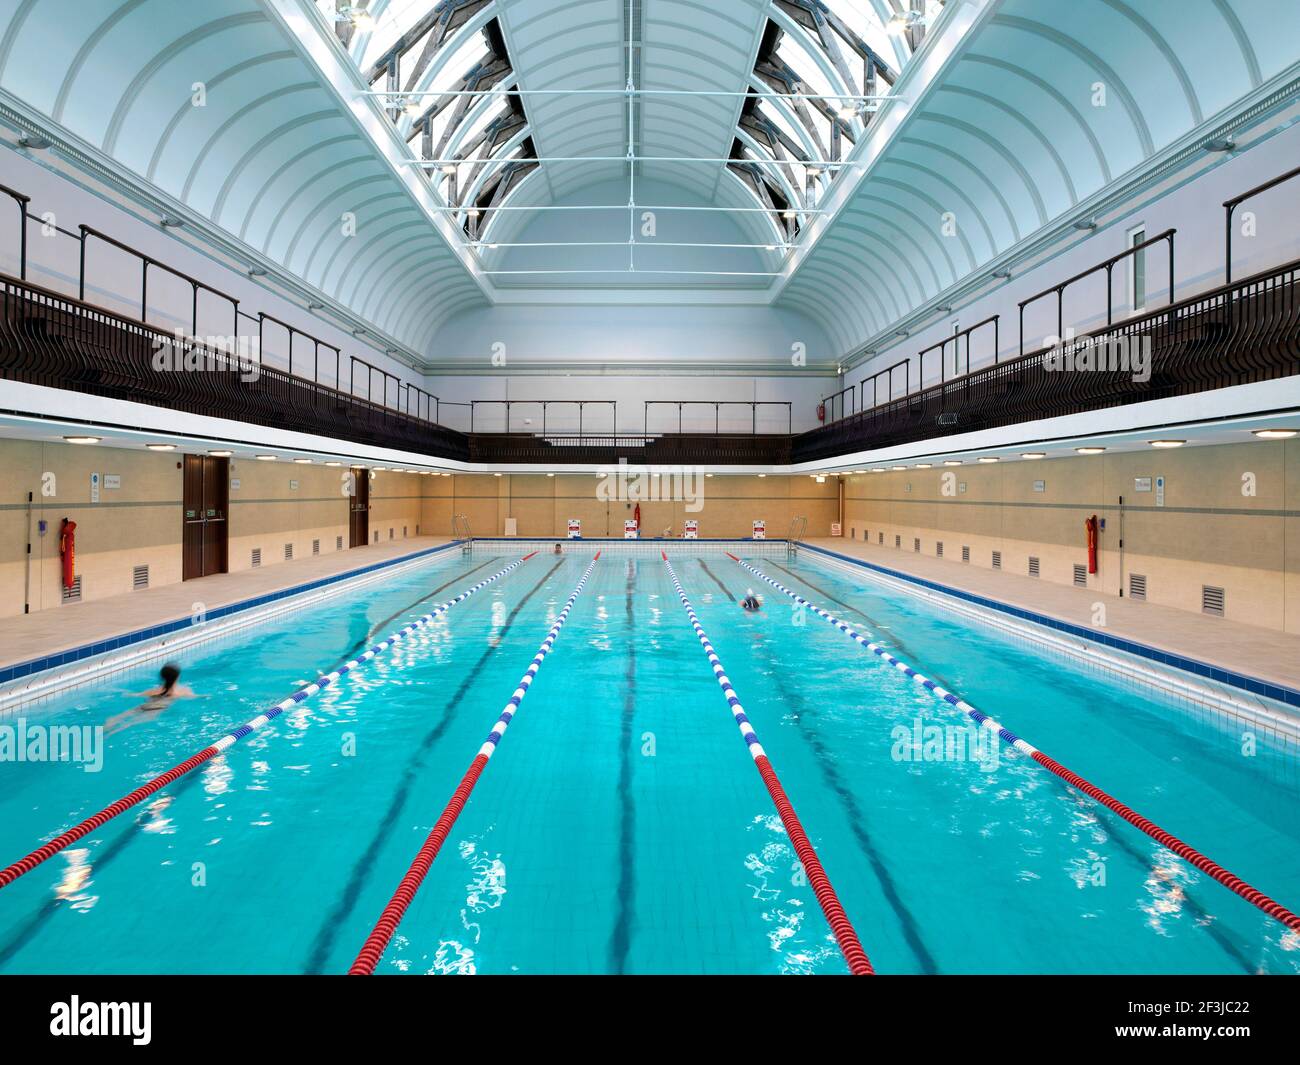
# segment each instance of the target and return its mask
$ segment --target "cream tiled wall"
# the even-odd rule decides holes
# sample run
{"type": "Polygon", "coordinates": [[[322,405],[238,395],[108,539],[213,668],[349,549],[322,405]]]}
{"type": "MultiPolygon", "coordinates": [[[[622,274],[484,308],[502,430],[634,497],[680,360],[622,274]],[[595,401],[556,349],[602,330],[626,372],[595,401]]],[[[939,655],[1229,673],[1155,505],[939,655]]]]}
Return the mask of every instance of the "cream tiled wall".
{"type": "Polygon", "coordinates": [[[1041,580],[1072,584],[1074,564],[1087,562],[1084,520],[1094,513],[1107,524],[1100,538],[1098,573],[1088,576],[1086,584],[1101,596],[1127,595],[1131,574],[1147,576],[1147,601],[1200,612],[1202,585],[1224,587],[1226,618],[1288,632],[1300,632],[1300,441],[1293,440],[1080,456],[855,475],[846,478],[845,534],[891,547],[899,536],[903,552],[911,552],[918,537],[924,554],[934,556],[941,541],[945,558],[960,562],[962,545],[971,547],[971,564],[990,569],[992,552],[1001,550],[1003,571],[1026,575],[1030,556],[1039,557],[1041,580]],[[1158,506],[1155,492],[1135,492],[1137,478],[1166,478],[1164,505],[1158,506]],[[951,475],[955,494],[944,494],[944,476],[951,475]]]}

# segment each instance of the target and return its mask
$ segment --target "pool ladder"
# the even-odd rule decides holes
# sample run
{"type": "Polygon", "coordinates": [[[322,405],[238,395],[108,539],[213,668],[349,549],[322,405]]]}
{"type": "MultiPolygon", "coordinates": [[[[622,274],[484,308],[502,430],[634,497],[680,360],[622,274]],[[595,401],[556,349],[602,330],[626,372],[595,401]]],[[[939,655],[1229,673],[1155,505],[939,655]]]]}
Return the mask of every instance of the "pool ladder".
{"type": "Polygon", "coordinates": [[[468,516],[464,514],[452,514],[452,528],[453,538],[463,540],[462,553],[468,556],[472,551],[473,536],[468,516]]]}
{"type": "Polygon", "coordinates": [[[806,534],[807,516],[797,516],[792,519],[786,542],[788,559],[794,559],[797,554],[797,542],[806,534]]]}

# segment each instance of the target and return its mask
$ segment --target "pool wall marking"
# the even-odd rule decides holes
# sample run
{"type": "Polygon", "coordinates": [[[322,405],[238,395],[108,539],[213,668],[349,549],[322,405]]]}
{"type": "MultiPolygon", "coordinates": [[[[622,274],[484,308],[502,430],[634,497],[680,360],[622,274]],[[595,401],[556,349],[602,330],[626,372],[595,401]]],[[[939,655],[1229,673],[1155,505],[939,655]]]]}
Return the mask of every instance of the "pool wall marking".
{"type": "Polygon", "coordinates": [[[954,693],[950,692],[897,658],[884,648],[836,617],[783,585],[757,568],[733,555],[732,559],[742,567],[808,609],[932,693],[936,698],[966,714],[980,726],[994,732],[1005,742],[1030,757],[1056,775],[1117,814],[1165,847],[1293,931],[1300,931],[1300,917],[1132,809],[1048,756],[954,693]]]}
{"type": "Polygon", "coordinates": [[[739,699],[666,554],[661,553],[674,587],[710,664],[752,758],[764,782],[821,907],[852,973],[856,975],[872,975],[875,971],[839,900],[801,823],[760,743],[739,699]]]}
{"type": "Polygon", "coordinates": [[[186,774],[220,754],[248,735],[335,682],[351,671],[427,625],[485,587],[511,572],[534,556],[533,552],[508,565],[491,576],[483,579],[391,635],[348,663],[299,688],[292,694],[181,763],[68,830],[16,862],[0,870],[0,888],[5,887],[65,848],[186,774]]]}
{"type": "Polygon", "coordinates": [[[572,609],[601,555],[598,551],[573,590],[482,746],[467,770],[365,942],[349,970],[349,975],[372,975],[398,926],[467,802],[478,780],[555,643],[572,609]]]}

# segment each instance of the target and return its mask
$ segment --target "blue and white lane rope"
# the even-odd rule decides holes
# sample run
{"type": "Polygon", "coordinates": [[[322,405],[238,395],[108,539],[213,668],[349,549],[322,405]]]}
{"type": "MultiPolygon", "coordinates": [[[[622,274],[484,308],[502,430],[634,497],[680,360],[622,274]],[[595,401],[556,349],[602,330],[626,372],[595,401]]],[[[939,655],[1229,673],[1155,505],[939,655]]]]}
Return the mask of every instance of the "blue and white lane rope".
{"type": "Polygon", "coordinates": [[[4,869],[0,869],[0,888],[3,888],[65,848],[204,763],[217,756],[251,733],[318,692],[332,685],[349,672],[430,623],[485,587],[508,574],[537,553],[532,552],[473,585],[452,599],[443,603],[346,664],[308,684],[183,762],[145,784],[4,869]]]}
{"type": "Polygon", "coordinates": [[[398,926],[465,805],[480,776],[563,628],[569,614],[600,557],[599,550],[572,592],[486,740],[463,777],[364,944],[349,971],[349,975],[372,975],[398,926]]]}
{"type": "Polygon", "coordinates": [[[1117,814],[1165,847],[1293,931],[1300,931],[1300,917],[1187,844],[1039,750],[963,699],[904,663],[870,638],[870,633],[863,635],[841,620],[786,587],[760,570],[728,552],[729,556],[743,568],[805,607],[935,695],[938,699],[963,712],[980,726],[994,732],[1006,743],[1025,754],[1067,782],[1117,814]]]}
{"type": "Polygon", "coordinates": [[[776,773],[764,751],[738,697],[665,552],[660,552],[676,591],[715,675],[753,760],[775,805],[798,857],[851,972],[855,975],[873,975],[874,971],[867,955],[838,898],[776,773]]]}

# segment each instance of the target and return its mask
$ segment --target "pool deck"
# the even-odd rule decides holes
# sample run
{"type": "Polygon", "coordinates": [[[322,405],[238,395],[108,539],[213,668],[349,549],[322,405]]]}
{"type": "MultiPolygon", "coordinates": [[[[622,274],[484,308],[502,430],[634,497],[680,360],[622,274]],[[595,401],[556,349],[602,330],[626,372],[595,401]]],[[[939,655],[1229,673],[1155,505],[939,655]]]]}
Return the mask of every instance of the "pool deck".
{"type": "Polygon", "coordinates": [[[63,605],[54,609],[0,619],[0,667],[32,660],[191,615],[193,603],[200,600],[209,610],[417,553],[451,541],[446,537],[417,537],[283,562],[262,568],[217,575],[81,603],[63,605]]]}
{"type": "MultiPolygon", "coordinates": [[[[1292,688],[1300,688],[1300,636],[1143,602],[1105,595],[1106,633],[1292,688]]],[[[963,563],[840,538],[810,538],[805,542],[892,570],[1091,629],[1093,606],[1100,598],[1096,590],[1056,584],[1025,576],[977,568],[963,563]]]]}

